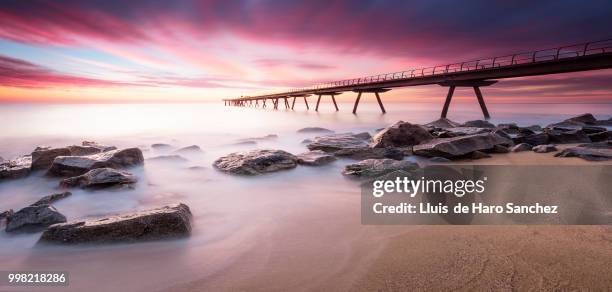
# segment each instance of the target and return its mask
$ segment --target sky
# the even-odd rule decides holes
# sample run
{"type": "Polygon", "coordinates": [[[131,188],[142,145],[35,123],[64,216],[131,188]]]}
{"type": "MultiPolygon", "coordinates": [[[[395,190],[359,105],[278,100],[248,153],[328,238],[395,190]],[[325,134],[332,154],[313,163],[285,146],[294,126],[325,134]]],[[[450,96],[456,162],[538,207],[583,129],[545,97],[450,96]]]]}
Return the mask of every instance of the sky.
{"type": "MultiPolygon", "coordinates": [[[[177,102],[210,101],[306,86],[316,83],[404,70],[612,38],[612,1],[446,1],[438,0],[416,1],[357,1],[353,0],[269,1],[252,0],[152,1],[77,0],[73,1],[0,1],[0,102],[177,102]]],[[[504,80],[482,91],[492,102],[612,102],[612,70],[595,71],[504,80]]],[[[440,101],[446,93],[444,88],[434,85],[395,90],[385,94],[384,100],[440,101]]],[[[457,93],[459,99],[472,98],[473,93],[464,90],[457,93]]]]}

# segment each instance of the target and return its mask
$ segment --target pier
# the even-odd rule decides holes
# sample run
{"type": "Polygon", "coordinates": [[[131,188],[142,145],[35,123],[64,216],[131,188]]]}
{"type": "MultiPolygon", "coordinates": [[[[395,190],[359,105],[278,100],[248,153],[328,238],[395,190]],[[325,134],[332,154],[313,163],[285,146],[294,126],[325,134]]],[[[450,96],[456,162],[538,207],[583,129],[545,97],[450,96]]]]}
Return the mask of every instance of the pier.
{"type": "Polygon", "coordinates": [[[318,111],[322,100],[331,100],[337,112],[339,108],[335,97],[344,93],[356,93],[356,98],[352,111],[355,115],[362,96],[375,96],[382,113],[387,113],[380,95],[393,89],[412,86],[435,85],[448,87],[448,92],[441,111],[441,117],[446,118],[456,87],[472,87],[485,119],[490,117],[481,88],[493,85],[502,79],[606,69],[612,68],[612,39],[608,39],[541,50],[526,52],[462,62],[408,70],[403,71],[323,83],[301,88],[296,88],[281,92],[266,94],[223,99],[225,106],[261,107],[266,108],[266,101],[270,101],[274,109],[282,108],[294,110],[297,99],[303,99],[306,109],[310,109],[307,98],[313,96],[317,98],[314,110],[318,111]]]}

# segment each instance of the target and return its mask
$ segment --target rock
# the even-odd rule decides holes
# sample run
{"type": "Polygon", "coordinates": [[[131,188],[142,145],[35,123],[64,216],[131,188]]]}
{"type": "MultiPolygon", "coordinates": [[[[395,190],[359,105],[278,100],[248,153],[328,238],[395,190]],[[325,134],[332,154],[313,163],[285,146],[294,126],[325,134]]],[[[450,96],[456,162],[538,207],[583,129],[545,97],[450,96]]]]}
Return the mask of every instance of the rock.
{"type": "Polygon", "coordinates": [[[114,150],[118,149],[114,146],[109,146],[100,144],[96,142],[90,141],[83,141],[81,145],[74,145],[66,147],[72,152],[68,155],[79,156],[90,155],[108,151],[114,150]]]}
{"type": "Polygon", "coordinates": [[[508,147],[501,145],[495,145],[491,151],[489,152],[496,153],[508,153],[510,152],[509,147],[508,147]]]}
{"type": "Polygon", "coordinates": [[[491,132],[491,133],[496,134],[507,139],[512,140],[512,138],[505,130],[501,129],[496,129],[491,132]]]}
{"type": "Polygon", "coordinates": [[[154,149],[160,150],[172,148],[172,145],[164,143],[155,143],[150,146],[150,147],[154,149]]]}
{"type": "Polygon", "coordinates": [[[597,121],[593,115],[589,113],[587,113],[582,115],[570,118],[558,123],[555,123],[547,126],[547,128],[562,127],[564,127],[572,129],[580,129],[581,127],[582,126],[587,125],[591,125],[596,124],[597,121]]]}
{"type": "Polygon", "coordinates": [[[426,128],[420,125],[412,124],[407,122],[399,121],[376,134],[372,139],[372,147],[376,148],[397,147],[402,147],[411,146],[432,140],[434,137],[430,134],[426,128]]]}
{"type": "Polygon", "coordinates": [[[546,153],[556,151],[558,150],[555,145],[551,144],[548,144],[544,145],[538,145],[533,147],[532,150],[537,153],[546,153]]]}
{"type": "Polygon", "coordinates": [[[544,129],[545,133],[549,136],[549,141],[552,143],[562,144],[567,143],[587,143],[591,142],[587,135],[581,130],[560,131],[558,130],[544,129]]]}
{"type": "Polygon", "coordinates": [[[367,159],[354,164],[347,165],[342,173],[345,175],[361,177],[376,177],[384,175],[398,170],[409,171],[414,170],[418,168],[418,164],[408,161],[400,161],[389,159],[367,159]]]}
{"type": "Polygon", "coordinates": [[[58,156],[67,156],[71,155],[71,151],[66,147],[61,148],[41,147],[37,147],[31,154],[32,159],[31,170],[45,170],[49,168],[53,162],[54,159],[58,156]]]}
{"type": "Polygon", "coordinates": [[[452,162],[451,160],[443,157],[433,157],[429,159],[429,162],[436,163],[447,163],[452,162]]]}
{"type": "Polygon", "coordinates": [[[316,166],[324,165],[332,162],[338,159],[336,157],[325,152],[320,150],[311,151],[297,155],[297,164],[316,166]]]}
{"type": "Polygon", "coordinates": [[[426,143],[414,146],[413,149],[414,154],[429,157],[434,157],[438,156],[451,159],[455,158],[459,158],[475,151],[485,151],[494,149],[495,145],[500,145],[509,147],[513,144],[511,140],[492,133],[484,133],[481,134],[462,136],[451,138],[438,138],[426,143]]]}
{"type": "Polygon", "coordinates": [[[487,121],[483,120],[471,120],[473,121],[468,121],[461,125],[464,127],[468,127],[485,128],[495,128],[495,125],[487,121]]]}
{"type": "Polygon", "coordinates": [[[325,128],[317,127],[307,127],[297,130],[298,133],[334,133],[334,131],[325,128]]]}
{"type": "Polygon", "coordinates": [[[128,148],[121,150],[113,150],[96,154],[84,156],[59,156],[54,159],[53,163],[48,172],[49,175],[58,176],[75,176],[83,174],[92,169],[109,167],[110,168],[125,168],[133,166],[142,165],[144,161],[143,155],[140,149],[136,148],[128,148]]]}
{"type": "Polygon", "coordinates": [[[77,221],[53,225],[45,230],[38,243],[72,244],[99,243],[133,242],[185,237],[190,236],[191,230],[191,223],[192,215],[188,206],[184,204],[177,204],[159,208],[119,215],[101,219],[77,221]]]}
{"type": "Polygon", "coordinates": [[[279,136],[274,134],[270,134],[265,136],[259,137],[254,137],[241,139],[237,140],[239,143],[242,142],[261,141],[277,139],[278,137],[279,136]]]}
{"type": "Polygon", "coordinates": [[[185,162],[189,160],[179,155],[158,155],[160,156],[156,156],[149,158],[145,159],[148,161],[156,161],[175,162],[185,162]]]}
{"type": "Polygon", "coordinates": [[[492,156],[484,152],[480,151],[475,151],[471,153],[470,156],[471,159],[477,159],[488,158],[492,156]]]}
{"type": "Polygon", "coordinates": [[[531,144],[525,143],[521,143],[519,144],[518,144],[513,147],[512,146],[511,152],[518,152],[527,151],[531,151],[533,147],[531,144]]]}
{"type": "Polygon", "coordinates": [[[202,152],[202,149],[197,145],[192,145],[190,146],[183,147],[179,149],[173,152],[180,153],[198,153],[202,152]]]}
{"type": "Polygon", "coordinates": [[[586,134],[593,134],[607,131],[607,128],[603,127],[593,126],[584,126],[580,129],[586,134]]]}
{"type": "Polygon", "coordinates": [[[295,168],[297,165],[297,157],[290,153],[280,150],[252,150],[252,151],[232,153],[216,160],[213,164],[213,166],[222,171],[234,174],[247,175],[257,175],[287,169],[295,168]]]}
{"type": "Polygon", "coordinates": [[[608,160],[612,159],[612,141],[605,141],[599,142],[586,144],[582,144],[575,147],[566,148],[560,152],[555,154],[555,156],[560,157],[579,157],[586,160],[593,161],[601,161],[608,160]]]}
{"type": "Polygon", "coordinates": [[[459,127],[449,128],[445,130],[453,135],[450,136],[452,137],[461,136],[478,134],[491,132],[491,128],[473,127],[465,127],[461,126],[463,127],[459,127]]]}
{"type": "Polygon", "coordinates": [[[333,153],[335,156],[359,160],[370,159],[377,159],[388,158],[398,160],[402,160],[404,156],[412,154],[410,148],[374,148],[367,146],[355,148],[348,148],[339,150],[333,153]]]}
{"type": "Polygon", "coordinates": [[[82,175],[65,179],[60,182],[60,187],[68,188],[71,187],[94,188],[102,188],[119,185],[133,184],[137,182],[137,178],[132,174],[125,171],[121,171],[110,168],[95,168],[82,175]]]}
{"type": "Polygon", "coordinates": [[[8,218],[9,217],[13,215],[14,213],[12,209],[8,209],[10,210],[5,210],[7,211],[0,212],[0,228],[4,228],[6,226],[6,222],[8,218]]]}
{"type": "Polygon", "coordinates": [[[29,206],[48,205],[49,205],[55,202],[70,196],[73,194],[70,192],[63,192],[61,193],[57,193],[45,196],[40,199],[34,203],[29,206]]]}
{"type": "Polygon", "coordinates": [[[53,206],[44,204],[42,205],[28,206],[14,213],[14,214],[7,218],[6,232],[35,232],[45,228],[53,224],[66,222],[65,216],[58,212],[53,206]]]}
{"type": "Polygon", "coordinates": [[[356,138],[366,140],[368,140],[373,137],[367,132],[363,132],[359,133],[352,135],[356,138]]]}
{"type": "Polygon", "coordinates": [[[452,121],[446,118],[441,118],[437,120],[426,124],[424,126],[431,128],[448,128],[459,127],[460,125],[459,123],[452,121]]]}
{"type": "Polygon", "coordinates": [[[238,142],[231,144],[234,145],[240,146],[249,145],[257,145],[257,142],[255,141],[240,141],[242,142],[238,142]]]}
{"type": "Polygon", "coordinates": [[[526,143],[530,144],[531,145],[539,145],[548,144],[549,142],[549,138],[548,134],[544,133],[536,133],[538,134],[525,135],[521,135],[512,139],[513,140],[515,144],[526,143]]]}
{"type": "Polygon", "coordinates": [[[25,155],[27,156],[22,156],[12,160],[5,161],[0,164],[0,179],[15,179],[22,178],[30,174],[32,160],[30,155],[25,155]]]}
{"type": "Polygon", "coordinates": [[[592,134],[587,134],[588,138],[593,142],[600,142],[610,140],[612,137],[612,132],[608,131],[603,131],[605,132],[601,132],[592,134]]]}
{"type": "Polygon", "coordinates": [[[310,139],[305,139],[303,140],[302,140],[301,144],[305,144],[312,143],[312,140],[310,139]]]}
{"type": "MultiPolygon", "coordinates": [[[[367,140],[370,137],[364,138],[366,137],[364,133],[359,134],[346,133],[342,134],[337,134],[315,137],[312,142],[307,145],[308,150],[321,150],[327,152],[335,152],[339,150],[351,148],[358,148],[365,147],[369,146],[367,140]]],[[[370,135],[366,133],[368,136],[370,135]]]]}
{"type": "Polygon", "coordinates": [[[532,125],[530,126],[524,127],[522,128],[530,130],[534,132],[539,132],[543,130],[541,126],[537,125],[532,125]]]}

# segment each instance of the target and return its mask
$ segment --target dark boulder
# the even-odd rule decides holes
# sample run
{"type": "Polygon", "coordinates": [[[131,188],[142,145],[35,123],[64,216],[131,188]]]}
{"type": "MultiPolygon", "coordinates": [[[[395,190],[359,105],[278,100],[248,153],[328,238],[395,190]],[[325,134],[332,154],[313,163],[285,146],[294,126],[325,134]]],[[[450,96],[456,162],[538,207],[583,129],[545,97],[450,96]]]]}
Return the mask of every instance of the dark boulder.
{"type": "Polygon", "coordinates": [[[84,156],[60,156],[55,158],[48,172],[49,175],[58,176],[75,176],[83,174],[90,170],[98,168],[125,168],[144,164],[144,158],[140,149],[136,148],[129,148],[121,150],[113,150],[96,154],[84,156]]]}
{"type": "Polygon", "coordinates": [[[188,206],[184,204],[177,204],[159,208],[114,216],[95,220],[90,220],[76,221],[54,225],[46,229],[40,238],[39,243],[67,244],[104,243],[134,242],[187,237],[191,232],[191,223],[192,215],[188,206]]]}
{"type": "Polygon", "coordinates": [[[296,131],[299,133],[333,133],[334,131],[325,128],[317,127],[306,127],[298,130],[296,131]]]}
{"type": "Polygon", "coordinates": [[[332,153],[337,157],[348,158],[357,160],[372,159],[377,159],[388,158],[398,160],[402,160],[406,156],[411,154],[411,148],[407,147],[399,148],[374,148],[367,146],[362,147],[342,149],[332,153]]]}
{"type": "Polygon", "coordinates": [[[573,143],[587,143],[591,142],[588,136],[581,130],[577,130],[563,131],[557,130],[545,129],[545,133],[549,136],[549,142],[554,143],[560,144],[573,143]]]}
{"type": "Polygon", "coordinates": [[[44,147],[38,147],[31,153],[32,161],[31,170],[45,170],[49,168],[52,164],[54,159],[59,156],[71,156],[71,151],[67,147],[59,148],[54,148],[48,147],[42,146],[44,147]]]}
{"type": "Polygon", "coordinates": [[[335,152],[344,149],[365,147],[369,146],[368,140],[370,135],[366,133],[357,134],[349,133],[344,133],[342,134],[337,134],[315,137],[311,143],[307,144],[307,148],[310,150],[321,150],[327,152],[335,152]]]}
{"type": "Polygon", "coordinates": [[[464,127],[468,127],[487,128],[495,128],[495,125],[485,120],[471,120],[473,121],[468,121],[461,125],[464,127]]]}
{"type": "Polygon", "coordinates": [[[433,157],[429,159],[429,162],[436,163],[447,163],[452,162],[452,160],[442,157],[433,157]]]}
{"type": "Polygon", "coordinates": [[[408,123],[408,122],[399,121],[394,124],[377,133],[372,139],[372,147],[376,148],[399,147],[411,146],[432,140],[434,137],[430,134],[426,128],[420,125],[408,123]]]}
{"type": "Polygon", "coordinates": [[[608,131],[603,131],[605,132],[601,132],[592,134],[587,134],[587,135],[592,142],[600,142],[610,140],[612,137],[612,132],[608,131]]]}
{"type": "Polygon", "coordinates": [[[197,145],[192,145],[184,147],[183,147],[173,152],[179,153],[183,153],[187,154],[194,153],[201,153],[202,151],[202,149],[197,145]]]}
{"type": "Polygon", "coordinates": [[[110,168],[97,168],[89,171],[82,175],[65,179],[60,182],[60,187],[68,188],[71,187],[94,188],[102,188],[120,185],[127,185],[137,183],[137,177],[127,171],[121,171],[110,168]]]}
{"type": "Polygon", "coordinates": [[[173,146],[169,144],[163,143],[155,143],[151,145],[151,148],[157,150],[166,150],[172,148],[173,146]]]}
{"type": "Polygon", "coordinates": [[[61,193],[56,193],[49,195],[43,197],[31,205],[32,206],[45,205],[49,205],[60,200],[68,197],[72,195],[72,193],[70,192],[63,192],[61,193]]]}
{"type": "Polygon", "coordinates": [[[465,156],[475,151],[486,151],[494,149],[496,145],[500,145],[508,147],[513,144],[511,140],[492,133],[484,133],[481,134],[462,136],[451,138],[443,138],[435,139],[427,143],[414,146],[413,151],[415,155],[430,157],[434,157],[438,156],[451,159],[465,156]]]}
{"type": "Polygon", "coordinates": [[[531,151],[533,147],[531,144],[525,143],[522,143],[518,144],[513,147],[512,147],[511,151],[514,152],[531,151]]]}
{"type": "Polygon", "coordinates": [[[430,128],[448,128],[459,127],[460,125],[460,123],[455,122],[446,118],[441,118],[437,120],[426,124],[423,126],[430,128]]]}
{"type": "Polygon", "coordinates": [[[31,171],[32,159],[30,155],[25,155],[27,156],[22,156],[11,160],[0,162],[0,180],[5,179],[15,179],[22,178],[28,175],[31,171]]]}
{"type": "Polygon", "coordinates": [[[72,152],[68,155],[79,156],[90,155],[108,151],[114,150],[118,149],[114,146],[109,146],[105,145],[92,141],[83,141],[81,145],[74,145],[66,147],[72,152]]]}
{"type": "Polygon", "coordinates": [[[491,156],[490,154],[480,151],[475,151],[470,154],[470,158],[475,160],[477,159],[490,158],[491,156]]]}
{"type": "Polygon", "coordinates": [[[337,160],[335,156],[323,151],[319,150],[309,151],[310,152],[302,153],[297,155],[297,163],[303,165],[315,166],[319,166],[327,164],[337,160]]]}
{"type": "Polygon", "coordinates": [[[515,144],[527,143],[528,144],[536,146],[539,145],[548,144],[550,139],[547,133],[536,133],[538,134],[524,135],[520,135],[512,139],[515,144]]]}
{"type": "Polygon", "coordinates": [[[567,148],[554,155],[560,157],[578,157],[586,160],[593,161],[603,161],[612,159],[612,141],[604,141],[595,143],[583,144],[573,147],[567,148]]]}
{"type": "Polygon", "coordinates": [[[213,164],[214,167],[222,171],[234,174],[245,175],[256,175],[288,169],[296,168],[298,158],[294,155],[285,151],[279,150],[252,150],[252,151],[232,153],[216,160],[213,164]]]}
{"type": "Polygon", "coordinates": [[[348,165],[344,169],[343,174],[348,176],[365,177],[378,177],[398,170],[409,171],[417,169],[419,167],[416,163],[408,161],[398,161],[390,159],[367,159],[357,163],[348,165]]]}
{"type": "Polygon", "coordinates": [[[7,218],[6,232],[34,232],[39,231],[53,224],[64,222],[66,222],[65,216],[58,212],[53,206],[44,204],[42,205],[28,206],[16,212],[7,218]]]}

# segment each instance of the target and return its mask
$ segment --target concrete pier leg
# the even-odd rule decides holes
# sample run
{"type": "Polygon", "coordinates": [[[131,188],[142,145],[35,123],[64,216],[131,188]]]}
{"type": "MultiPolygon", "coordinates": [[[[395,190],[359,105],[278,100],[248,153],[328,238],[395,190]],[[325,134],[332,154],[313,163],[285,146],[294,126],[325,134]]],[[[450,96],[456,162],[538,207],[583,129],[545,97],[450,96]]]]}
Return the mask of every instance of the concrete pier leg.
{"type": "Polygon", "coordinates": [[[315,111],[318,111],[319,106],[321,98],[321,95],[318,95],[317,103],[316,104],[315,111]]]}
{"type": "Polygon", "coordinates": [[[266,103],[267,99],[264,99],[263,101],[262,108],[266,108],[266,103]]]}
{"type": "Polygon", "coordinates": [[[331,97],[336,110],[337,111],[339,111],[334,95],[332,93],[331,97]]]}
{"type": "Polygon", "coordinates": [[[289,109],[290,107],[289,103],[287,98],[284,98],[284,101],[286,109],[289,109]]]}
{"type": "Polygon", "coordinates": [[[353,114],[356,114],[356,111],[362,94],[362,92],[359,92],[356,100],[354,106],[353,110],[353,114]]]}
{"type": "Polygon", "coordinates": [[[486,120],[490,119],[490,116],[485,103],[481,92],[479,87],[477,86],[475,86],[473,87],[478,100],[480,106],[483,113],[484,117],[486,120]]]}
{"type": "Polygon", "coordinates": [[[375,95],[377,99],[379,105],[383,114],[387,113],[386,112],[385,108],[384,107],[378,92],[375,92],[375,95]]]}
{"type": "Polygon", "coordinates": [[[454,93],[455,87],[454,85],[451,85],[448,92],[447,97],[445,101],[441,115],[441,118],[446,118],[447,116],[448,109],[450,105],[451,100],[454,93]]]}
{"type": "Polygon", "coordinates": [[[274,104],[274,109],[277,110],[278,108],[278,99],[275,99],[273,100],[274,104]]]}
{"type": "Polygon", "coordinates": [[[295,105],[296,99],[296,97],[293,97],[292,105],[291,106],[292,111],[293,110],[295,105]]]}
{"type": "Polygon", "coordinates": [[[306,97],[304,97],[304,100],[307,110],[309,110],[309,105],[306,97]]]}

